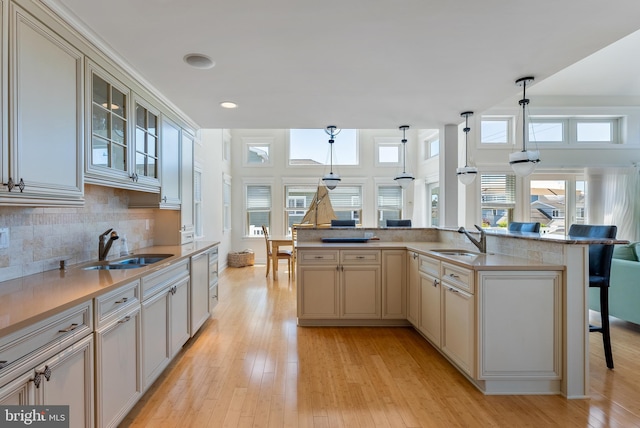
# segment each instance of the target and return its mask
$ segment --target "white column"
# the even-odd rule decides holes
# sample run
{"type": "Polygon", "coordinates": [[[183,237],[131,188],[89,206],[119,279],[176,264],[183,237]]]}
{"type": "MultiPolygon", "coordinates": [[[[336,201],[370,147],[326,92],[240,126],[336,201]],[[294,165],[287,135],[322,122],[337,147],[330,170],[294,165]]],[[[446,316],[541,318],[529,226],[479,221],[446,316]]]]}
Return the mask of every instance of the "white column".
{"type": "Polygon", "coordinates": [[[458,158],[458,125],[445,125],[441,133],[440,165],[440,227],[458,227],[458,181],[456,173],[458,158]]]}

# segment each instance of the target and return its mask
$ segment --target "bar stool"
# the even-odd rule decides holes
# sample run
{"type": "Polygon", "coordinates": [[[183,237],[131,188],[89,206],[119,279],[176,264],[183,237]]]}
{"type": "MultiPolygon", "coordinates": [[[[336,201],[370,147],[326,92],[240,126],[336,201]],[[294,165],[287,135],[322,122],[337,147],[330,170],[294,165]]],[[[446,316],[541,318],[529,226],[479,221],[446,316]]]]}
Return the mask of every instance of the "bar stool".
{"type": "Polygon", "coordinates": [[[508,229],[509,231],[520,232],[528,232],[539,233],[540,229],[540,222],[510,222],[508,229]]]}
{"type": "MultiPolygon", "coordinates": [[[[610,281],[610,272],[614,245],[594,244],[589,244],[589,287],[597,287],[600,291],[600,303],[601,323],[601,327],[589,325],[589,332],[602,332],[603,338],[604,350],[607,367],[610,369],[614,368],[611,345],[609,321],[609,315],[608,292],[610,281]]],[[[615,239],[617,231],[617,226],[601,225],[579,225],[573,224],[569,230],[569,237],[587,237],[594,238],[615,239]]]]}

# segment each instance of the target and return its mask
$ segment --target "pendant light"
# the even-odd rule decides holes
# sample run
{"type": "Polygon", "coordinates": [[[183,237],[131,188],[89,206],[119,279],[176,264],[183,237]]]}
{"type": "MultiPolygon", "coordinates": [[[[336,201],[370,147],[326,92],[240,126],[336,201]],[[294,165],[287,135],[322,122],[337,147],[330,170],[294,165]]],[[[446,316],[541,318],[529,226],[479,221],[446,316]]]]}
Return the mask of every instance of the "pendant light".
{"type": "Polygon", "coordinates": [[[518,102],[522,107],[522,137],[523,147],[522,151],[509,154],[509,162],[516,175],[521,176],[529,176],[536,168],[538,163],[540,162],[538,150],[527,150],[526,145],[527,140],[526,131],[527,127],[526,118],[526,107],[529,103],[529,99],[526,98],[526,88],[527,84],[533,81],[534,77],[524,77],[516,80],[516,86],[523,86],[523,98],[518,102]]]}
{"type": "Polygon", "coordinates": [[[407,141],[406,136],[406,130],[409,129],[409,125],[403,125],[398,128],[403,132],[403,137],[401,141],[403,146],[403,172],[395,177],[394,179],[402,188],[406,188],[410,184],[416,179],[412,175],[406,172],[406,145],[407,141]]]}
{"type": "Polygon", "coordinates": [[[334,190],[341,180],[338,174],[334,174],[333,169],[333,145],[335,141],[335,136],[339,134],[340,130],[338,130],[336,126],[330,125],[324,130],[330,137],[329,141],[330,147],[330,173],[323,176],[322,180],[327,188],[330,190],[334,190]]]}
{"type": "Polygon", "coordinates": [[[478,171],[476,167],[470,167],[467,162],[468,156],[468,134],[470,130],[468,123],[468,118],[473,115],[473,111],[468,111],[461,113],[461,117],[465,117],[465,127],[463,130],[465,134],[465,167],[457,168],[456,172],[459,180],[462,184],[466,185],[470,184],[474,181],[478,171]]]}

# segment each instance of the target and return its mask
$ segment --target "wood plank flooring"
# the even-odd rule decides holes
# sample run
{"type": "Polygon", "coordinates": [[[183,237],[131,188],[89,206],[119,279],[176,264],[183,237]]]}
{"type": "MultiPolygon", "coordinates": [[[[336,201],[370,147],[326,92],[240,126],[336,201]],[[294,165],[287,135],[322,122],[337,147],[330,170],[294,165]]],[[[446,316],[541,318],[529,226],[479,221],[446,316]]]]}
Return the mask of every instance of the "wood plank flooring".
{"type": "Polygon", "coordinates": [[[317,328],[296,326],[296,280],[289,279],[286,270],[280,270],[279,282],[265,277],[265,266],[259,266],[225,269],[220,278],[220,302],[209,320],[123,421],[122,427],[391,427],[640,427],[640,327],[617,320],[612,321],[614,370],[606,370],[600,334],[590,333],[591,399],[568,400],[560,396],[485,396],[474,387],[412,328],[317,328]]]}

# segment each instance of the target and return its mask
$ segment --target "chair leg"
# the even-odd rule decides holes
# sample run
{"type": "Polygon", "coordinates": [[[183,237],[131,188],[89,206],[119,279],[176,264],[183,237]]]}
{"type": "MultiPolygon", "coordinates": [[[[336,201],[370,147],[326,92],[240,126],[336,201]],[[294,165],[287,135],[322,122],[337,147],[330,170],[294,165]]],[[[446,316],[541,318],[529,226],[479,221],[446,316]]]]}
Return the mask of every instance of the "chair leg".
{"type": "Polygon", "coordinates": [[[609,316],[608,291],[608,287],[600,287],[600,299],[601,321],[604,349],[605,354],[606,364],[609,369],[613,369],[614,367],[612,353],[610,333],[609,316]]]}
{"type": "Polygon", "coordinates": [[[271,259],[267,254],[267,262],[266,273],[266,277],[270,276],[269,275],[271,264],[271,259]]]}

